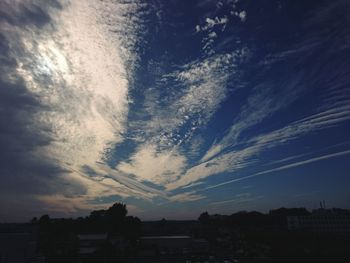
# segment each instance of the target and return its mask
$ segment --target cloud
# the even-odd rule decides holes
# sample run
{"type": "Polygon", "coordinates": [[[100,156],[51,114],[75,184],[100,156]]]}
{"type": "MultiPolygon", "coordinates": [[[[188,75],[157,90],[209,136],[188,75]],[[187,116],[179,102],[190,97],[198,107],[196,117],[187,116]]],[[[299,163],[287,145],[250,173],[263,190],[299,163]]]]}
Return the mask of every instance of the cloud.
{"type": "MultiPolygon", "coordinates": [[[[245,142],[245,147],[244,145],[240,147],[242,149],[231,149],[226,153],[220,154],[209,160],[198,164],[189,169],[176,181],[167,185],[167,189],[172,190],[176,189],[206,178],[212,175],[227,172],[234,172],[247,167],[255,161],[254,158],[263,152],[290,142],[291,140],[295,140],[311,132],[314,132],[332,127],[350,119],[350,108],[347,106],[341,106],[318,114],[312,115],[308,117],[292,123],[282,128],[260,135],[254,137],[245,142]]],[[[216,154],[222,150],[219,149],[214,152],[216,154]]],[[[214,151],[215,147],[209,150],[214,151]]],[[[209,155],[207,151],[206,155],[209,155]]]]}
{"type": "Polygon", "coordinates": [[[239,16],[242,22],[244,22],[245,21],[247,16],[247,12],[243,10],[243,12],[242,10],[239,14],[239,16]]]}
{"type": "Polygon", "coordinates": [[[217,17],[213,18],[215,19],[207,18],[205,20],[206,24],[202,27],[201,26],[201,31],[206,31],[213,28],[214,27],[220,25],[225,25],[230,20],[226,17],[220,17],[222,18],[217,17]]]}
{"type": "Polygon", "coordinates": [[[241,193],[235,195],[235,198],[227,200],[221,201],[216,201],[209,204],[212,206],[217,206],[230,204],[234,203],[235,204],[249,202],[255,201],[258,199],[264,198],[262,197],[264,196],[259,196],[255,197],[250,193],[241,193]]]}
{"type": "Polygon", "coordinates": [[[9,24],[13,26],[17,26],[24,27],[28,25],[38,27],[42,27],[50,23],[51,19],[49,12],[62,7],[59,2],[53,0],[49,1],[37,0],[30,0],[25,2],[18,0],[8,1],[10,0],[5,0],[0,3],[0,11],[1,15],[0,19],[5,23],[9,24]]]}
{"type": "Polygon", "coordinates": [[[275,98],[270,95],[272,91],[267,87],[261,86],[254,89],[255,92],[256,93],[249,97],[247,103],[243,105],[238,116],[235,117],[234,123],[231,127],[226,135],[218,142],[211,147],[203,157],[202,160],[203,162],[208,160],[217,154],[221,152],[224,148],[237,143],[237,140],[243,131],[252,126],[262,121],[273,113],[277,110],[286,105],[286,103],[281,103],[280,99],[276,104],[275,98]]]}
{"type": "Polygon", "coordinates": [[[242,169],[254,163],[254,160],[250,160],[254,152],[255,154],[255,149],[251,148],[244,151],[235,151],[223,154],[209,161],[200,163],[195,165],[187,170],[177,181],[167,184],[166,187],[169,190],[174,190],[188,185],[204,179],[210,176],[221,173],[231,171],[242,169]]]}
{"type": "MultiPolygon", "coordinates": [[[[206,178],[216,174],[237,172],[244,169],[256,168],[262,154],[311,134],[333,127],[339,127],[350,119],[348,73],[345,57],[338,64],[332,58],[347,45],[323,40],[324,34],[313,34],[284,49],[259,57],[265,50],[258,47],[247,48],[243,40],[239,40],[240,31],[225,31],[229,25],[247,20],[247,11],[238,9],[237,1],[201,2],[199,8],[213,7],[211,14],[207,13],[201,18],[203,22],[195,26],[196,38],[202,37],[198,49],[201,56],[172,60],[169,48],[159,60],[151,58],[146,67],[147,77],[137,75],[149,53],[148,30],[150,14],[157,18],[156,32],[161,34],[159,27],[168,22],[162,4],[150,4],[137,1],[46,1],[42,0],[14,1],[5,0],[0,3],[0,172],[1,207],[10,207],[6,202],[18,205],[13,193],[26,204],[33,204],[32,212],[38,213],[37,207],[56,214],[65,213],[80,214],[87,210],[96,209],[116,200],[126,200],[130,197],[154,204],[158,202],[195,202],[207,197],[192,190],[207,183],[206,178]],[[303,110],[290,112],[288,108],[308,98],[315,101],[305,115],[300,115],[303,110]],[[232,85],[243,82],[241,73],[246,69],[242,62],[249,56],[255,61],[249,66],[247,85],[232,85]],[[278,68],[285,59],[292,63],[285,68],[288,76],[268,70],[278,68]],[[309,62],[322,55],[329,62],[319,67],[310,66],[309,62]],[[232,115],[230,121],[220,110],[224,102],[232,115]],[[243,47],[231,52],[222,48],[234,43],[243,47]],[[276,117],[281,120],[270,126],[269,121],[276,117]],[[223,136],[216,132],[229,126],[223,136]],[[331,70],[337,65],[337,71],[331,70]]],[[[263,174],[310,163],[306,160],[283,166],[278,162],[270,163],[277,167],[258,173],[263,174]]],[[[318,16],[304,26],[312,29],[322,18],[318,16]]],[[[296,154],[279,161],[289,162],[305,155],[296,154]]],[[[20,209],[13,208],[10,213],[19,214],[20,209]]],[[[20,208],[29,210],[23,203],[20,208]]],[[[222,205],[232,200],[223,200],[222,205]]],[[[310,162],[318,161],[315,156],[310,162]]]]}
{"type": "Polygon", "coordinates": [[[188,145],[187,150],[188,157],[195,157],[199,156],[201,149],[202,148],[205,141],[203,137],[204,136],[198,135],[193,137],[192,137],[189,143],[189,147],[188,145]]]}
{"type": "Polygon", "coordinates": [[[212,32],[208,34],[208,37],[211,38],[216,38],[217,36],[218,35],[214,32],[212,32]]]}
{"type": "MultiPolygon", "coordinates": [[[[348,80],[343,77],[347,75],[347,66],[339,67],[339,71],[332,71],[335,53],[322,53],[325,49],[324,42],[314,35],[309,38],[304,38],[291,45],[289,50],[281,50],[270,55],[278,59],[271,60],[269,66],[264,68],[258,78],[257,83],[243,103],[225,136],[217,138],[198,163],[189,164],[187,170],[175,181],[169,183],[165,186],[168,191],[173,191],[205,183],[205,179],[213,175],[223,173],[233,173],[251,167],[256,167],[262,154],[270,152],[275,148],[280,147],[314,133],[331,128],[339,127],[349,120],[349,116],[348,80]],[[274,117],[286,114],[286,109],[296,102],[306,98],[306,96],[312,97],[320,106],[315,106],[308,116],[302,117],[296,111],[283,122],[276,124],[276,128],[259,133],[259,128],[253,131],[253,127],[261,127],[274,117]],[[288,75],[274,76],[272,82],[268,76],[270,67],[276,69],[282,61],[288,60],[296,70],[288,71],[288,75]],[[315,56],[328,57],[330,62],[324,67],[307,67],[315,56]],[[321,100],[314,95],[321,85],[323,95],[321,100]],[[311,80],[306,84],[306,79],[311,80]],[[303,70],[297,69],[302,66],[303,70]]],[[[207,19],[204,26],[196,25],[196,33],[206,32],[207,36],[203,38],[204,51],[208,57],[212,56],[211,49],[214,40],[208,35],[216,31],[212,30],[219,26],[218,19],[207,19]]],[[[247,15],[246,11],[242,10],[230,14],[239,18],[244,22],[247,15]]],[[[251,78],[255,78],[254,73],[249,81],[255,83],[251,78]]]]}
{"type": "Polygon", "coordinates": [[[239,113],[235,118],[232,125],[225,136],[215,143],[211,147],[202,158],[201,161],[204,162],[209,160],[214,156],[218,154],[228,147],[236,146],[243,132],[251,127],[260,123],[278,111],[286,107],[295,100],[296,100],[301,90],[298,86],[299,82],[296,77],[295,80],[285,87],[285,93],[289,93],[291,96],[286,97],[281,94],[276,94],[272,96],[273,91],[268,85],[258,85],[253,91],[253,95],[249,96],[246,102],[242,107],[239,113]]]}
{"type": "Polygon", "coordinates": [[[212,189],[215,188],[229,184],[240,181],[252,178],[258,176],[275,172],[292,168],[297,167],[316,162],[328,159],[346,155],[350,154],[350,150],[346,150],[346,151],[339,152],[325,155],[312,158],[302,161],[297,162],[271,169],[260,172],[247,176],[231,180],[218,184],[207,187],[206,190],[212,189]]]}
{"type": "Polygon", "coordinates": [[[224,54],[215,56],[199,61],[194,61],[184,65],[170,73],[159,76],[160,80],[156,88],[149,89],[144,92],[145,100],[142,107],[143,119],[129,124],[133,131],[133,134],[139,134],[137,137],[147,138],[148,141],[163,148],[170,148],[180,145],[190,138],[195,131],[206,124],[219,107],[221,103],[226,97],[228,91],[226,86],[232,76],[235,72],[242,56],[244,56],[244,52],[240,50],[231,54],[224,54]]]}
{"type": "Polygon", "coordinates": [[[196,25],[195,30],[197,33],[202,32],[207,32],[207,34],[202,40],[203,45],[202,50],[203,50],[205,54],[210,55],[208,56],[215,54],[215,52],[213,49],[213,45],[215,40],[218,36],[218,34],[214,31],[212,31],[220,25],[222,26],[221,31],[224,31],[227,23],[230,21],[228,19],[225,15],[225,17],[218,18],[220,17],[215,17],[214,19],[208,18],[205,19],[206,23],[204,26],[196,25]]]}
{"type": "MultiPolygon", "coordinates": [[[[187,144],[191,142],[197,129],[205,126],[226,98],[228,92],[227,85],[229,78],[233,76],[242,56],[244,56],[244,52],[240,50],[234,53],[219,55],[199,61],[189,63],[170,73],[161,76],[160,89],[153,89],[146,94],[145,106],[141,109],[148,114],[145,121],[137,121],[130,124],[135,135],[135,130],[140,129],[140,134],[145,140],[138,140],[138,146],[127,162],[120,162],[115,168],[121,172],[134,175],[139,180],[149,181],[163,186],[177,180],[187,169],[188,154],[180,149],[187,144]],[[170,90],[168,83],[176,83],[177,90],[170,90]],[[166,93],[160,93],[164,90],[163,85],[168,89],[166,93]]],[[[201,144],[197,141],[193,140],[193,147],[198,148],[201,144]]]]}
{"type": "Polygon", "coordinates": [[[17,220],[23,220],[23,215],[33,216],[33,210],[39,206],[36,200],[37,195],[59,194],[68,195],[74,191],[77,195],[85,193],[85,187],[72,180],[67,179],[69,171],[52,161],[50,156],[38,154],[37,149],[47,147],[55,140],[51,137],[52,128],[44,123],[33,124],[37,117],[42,112],[47,110],[47,106],[42,102],[41,97],[34,94],[28,88],[25,78],[16,72],[21,63],[21,59],[26,57],[25,49],[28,44],[22,40],[22,33],[42,30],[47,24],[51,23],[51,13],[59,10],[60,6],[53,1],[28,1],[24,3],[20,1],[2,1],[0,5],[2,21],[0,25],[0,47],[1,51],[0,60],[0,144],[1,148],[0,157],[0,185],[1,205],[2,209],[8,208],[6,218],[11,216],[17,220]]]}
{"type": "Polygon", "coordinates": [[[97,164],[99,169],[101,170],[101,176],[104,178],[108,178],[114,181],[119,183],[128,189],[130,195],[137,198],[143,198],[149,200],[157,196],[166,199],[167,197],[165,192],[155,187],[151,186],[139,181],[135,176],[131,176],[130,174],[126,174],[118,170],[109,167],[103,164],[97,164]]]}
{"type": "MultiPolygon", "coordinates": [[[[95,168],[96,161],[105,161],[107,150],[117,143],[122,142],[128,110],[128,95],[132,74],[138,59],[135,50],[141,24],[139,15],[146,5],[136,3],[121,3],[113,1],[33,1],[2,1],[0,5],[1,15],[1,62],[1,101],[1,154],[7,157],[7,164],[1,167],[7,172],[2,173],[1,185],[20,193],[23,184],[23,192],[30,192],[32,198],[37,198],[42,202],[52,202],[66,198],[66,203],[70,200],[77,206],[85,207],[83,201],[102,195],[110,195],[113,190],[124,188],[106,180],[99,182],[85,177],[80,171],[81,167],[88,166],[95,168]]],[[[121,195],[127,195],[125,190],[121,195]]]]}
{"type": "Polygon", "coordinates": [[[205,198],[205,196],[198,194],[193,191],[189,192],[181,193],[180,194],[174,195],[170,197],[170,200],[173,202],[187,202],[198,201],[205,198]]]}
{"type": "MultiPolygon", "coordinates": [[[[347,73],[347,67],[343,66],[337,71],[332,71],[335,55],[330,51],[325,53],[322,48],[325,43],[316,36],[305,38],[296,41],[289,50],[284,50],[267,55],[263,60],[264,64],[263,68],[267,70],[262,74],[268,74],[270,68],[274,67],[283,61],[287,60],[296,65],[308,65],[315,55],[329,57],[329,62],[325,68],[317,67],[306,67],[304,71],[298,70],[288,76],[284,77],[283,81],[278,81],[278,76],[275,81],[262,81],[254,88],[246,101],[233,121],[225,136],[216,140],[203,157],[201,161],[204,162],[209,160],[215,156],[230,149],[237,146],[238,142],[245,142],[247,134],[251,128],[260,124],[266,123],[268,119],[278,114],[298,100],[311,95],[312,92],[317,93],[316,90],[320,83],[327,83],[323,89],[321,97],[322,99],[321,106],[314,110],[319,113],[309,115],[309,119],[319,116],[343,116],[343,121],[347,120],[347,103],[349,102],[348,81],[345,77],[347,73]],[[306,78],[311,80],[306,86],[305,82],[306,78]]],[[[324,128],[330,127],[331,121],[327,126],[325,122],[320,125],[324,128]]],[[[329,14],[325,14],[322,20],[327,21],[329,18],[329,14]]],[[[311,27],[310,23],[306,23],[308,27],[311,27]]],[[[307,130],[306,124],[303,131],[307,130]]],[[[312,29],[315,25],[313,21],[312,29]]],[[[317,25],[321,22],[317,20],[317,25]]]]}
{"type": "MultiPolygon", "coordinates": [[[[238,11],[236,5],[237,2],[235,2],[228,0],[230,1],[221,1],[217,2],[215,8],[217,9],[210,15],[214,18],[206,17],[204,23],[195,26],[195,32],[198,33],[202,32],[207,34],[202,38],[202,45],[203,43],[202,49],[204,53],[209,56],[213,55],[216,52],[214,48],[215,39],[219,37],[221,32],[225,31],[226,28],[230,21],[230,17],[237,17],[243,22],[245,22],[248,13],[244,10],[238,11]],[[217,16],[218,13],[220,13],[220,16],[217,16]],[[227,15],[223,15],[224,12],[227,15]]],[[[207,2],[197,5],[200,7],[207,6],[211,6],[211,9],[214,9],[213,2],[207,2]]]]}
{"type": "Polygon", "coordinates": [[[130,162],[121,162],[116,169],[126,174],[131,174],[135,175],[137,179],[148,181],[161,185],[174,180],[181,174],[186,165],[186,158],[180,154],[174,149],[173,150],[157,151],[156,145],[146,145],[141,146],[139,150],[130,158],[130,162]]]}
{"type": "Polygon", "coordinates": [[[247,13],[245,10],[243,10],[239,12],[237,11],[231,11],[230,14],[237,17],[243,22],[245,22],[246,21],[247,13]]]}

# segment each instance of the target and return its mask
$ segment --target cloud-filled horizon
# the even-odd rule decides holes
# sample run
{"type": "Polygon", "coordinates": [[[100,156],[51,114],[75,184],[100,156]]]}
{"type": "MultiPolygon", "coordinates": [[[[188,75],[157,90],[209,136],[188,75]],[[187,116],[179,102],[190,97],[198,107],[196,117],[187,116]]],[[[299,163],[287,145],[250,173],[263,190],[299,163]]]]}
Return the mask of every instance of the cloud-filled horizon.
{"type": "Polygon", "coordinates": [[[255,2],[247,0],[195,1],[69,0],[2,0],[0,7],[0,221],[22,221],[47,213],[56,217],[86,215],[90,210],[106,208],[115,202],[127,203],[130,213],[145,219],[174,218],[196,218],[201,211],[230,213],[241,210],[264,210],[282,206],[303,206],[314,209],[322,199],[332,206],[349,207],[350,120],[350,19],[348,15],[350,4],[347,0],[297,2],[292,0],[255,2]]]}

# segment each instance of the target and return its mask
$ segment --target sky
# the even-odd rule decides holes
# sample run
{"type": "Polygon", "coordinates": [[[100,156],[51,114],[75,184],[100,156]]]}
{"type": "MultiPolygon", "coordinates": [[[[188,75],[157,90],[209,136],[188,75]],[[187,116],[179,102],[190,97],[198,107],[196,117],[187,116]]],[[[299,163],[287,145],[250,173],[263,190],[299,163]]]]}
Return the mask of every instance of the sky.
{"type": "Polygon", "coordinates": [[[346,0],[314,0],[304,1],[282,0],[194,0],[188,1],[134,0],[0,0],[0,222],[27,221],[32,217],[47,214],[53,217],[74,217],[87,215],[93,210],[106,208],[116,202],[126,203],[130,213],[144,220],[197,218],[201,212],[229,214],[244,210],[266,211],[280,207],[298,207],[317,208],[323,199],[328,207],[350,208],[350,16],[350,2],[346,0]]]}

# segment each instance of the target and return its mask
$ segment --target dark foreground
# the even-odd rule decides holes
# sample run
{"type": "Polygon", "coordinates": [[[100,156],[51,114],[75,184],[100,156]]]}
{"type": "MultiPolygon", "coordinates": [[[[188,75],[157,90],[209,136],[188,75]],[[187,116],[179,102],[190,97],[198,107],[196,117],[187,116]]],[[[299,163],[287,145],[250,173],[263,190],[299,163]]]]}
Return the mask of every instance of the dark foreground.
{"type": "Polygon", "coordinates": [[[62,262],[66,263],[115,262],[170,262],[196,263],[201,262],[250,262],[350,262],[350,211],[339,209],[320,209],[309,212],[304,208],[282,209],[273,210],[266,214],[255,212],[241,212],[229,216],[201,214],[197,221],[168,221],[164,219],[151,222],[142,222],[136,217],[127,216],[126,206],[122,204],[116,204],[107,210],[93,211],[88,217],[75,219],[51,219],[46,215],[27,224],[0,224],[0,263],[54,263],[62,262]]]}

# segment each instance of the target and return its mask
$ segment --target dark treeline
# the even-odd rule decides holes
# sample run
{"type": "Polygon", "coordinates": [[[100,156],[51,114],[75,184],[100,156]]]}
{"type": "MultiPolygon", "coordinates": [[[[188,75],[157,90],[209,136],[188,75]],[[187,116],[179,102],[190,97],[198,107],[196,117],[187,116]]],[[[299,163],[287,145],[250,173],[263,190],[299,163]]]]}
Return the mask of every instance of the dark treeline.
{"type": "Polygon", "coordinates": [[[105,210],[92,211],[89,216],[74,219],[68,218],[51,219],[48,215],[43,215],[38,219],[34,217],[31,223],[38,226],[38,253],[44,255],[48,262],[77,262],[77,253],[79,249],[79,242],[78,235],[87,234],[106,234],[108,239],[112,237],[121,237],[126,245],[123,251],[117,251],[111,247],[110,241],[102,244],[100,249],[96,254],[96,258],[90,260],[95,263],[99,259],[103,262],[114,262],[117,260],[129,261],[128,257],[133,254],[137,240],[141,233],[141,222],[139,218],[127,215],[128,212],[125,204],[117,203],[105,210]]]}
{"type": "Polygon", "coordinates": [[[139,218],[131,216],[127,216],[128,211],[125,204],[117,203],[106,210],[102,210],[92,211],[89,216],[84,217],[80,217],[76,219],[67,219],[63,218],[55,219],[50,219],[49,215],[42,215],[38,221],[35,217],[31,222],[39,225],[41,231],[66,232],[70,232],[80,234],[88,233],[91,234],[107,233],[109,235],[120,235],[131,238],[137,238],[140,233],[141,220],[139,218]]]}
{"type": "Polygon", "coordinates": [[[288,229],[287,218],[291,216],[304,217],[319,215],[338,215],[350,218],[350,211],[342,209],[318,209],[311,212],[304,208],[281,208],[264,213],[254,211],[250,212],[244,211],[228,215],[210,214],[206,212],[201,213],[197,220],[187,221],[175,221],[163,219],[151,222],[142,222],[136,217],[128,216],[126,204],[117,203],[105,210],[92,211],[88,216],[74,219],[68,218],[53,219],[46,215],[32,219],[31,224],[38,227],[38,254],[45,256],[47,263],[63,262],[67,263],[80,262],[140,262],[138,253],[143,249],[140,240],[140,236],[155,236],[188,235],[194,240],[206,240],[209,245],[201,253],[218,256],[226,255],[244,262],[330,262],[329,260],[340,262],[343,257],[350,261],[350,243],[349,236],[326,235],[312,232],[305,229],[294,231],[288,229]],[[105,241],[98,245],[98,250],[85,259],[81,257],[82,242],[78,239],[83,235],[102,235],[106,236],[105,241]]]}

